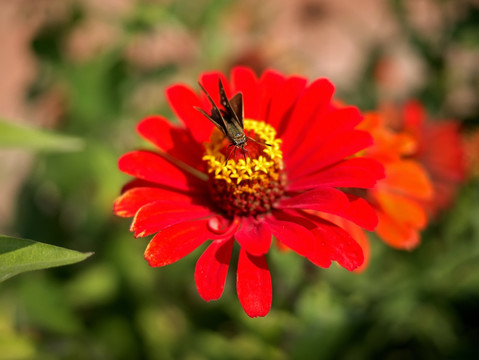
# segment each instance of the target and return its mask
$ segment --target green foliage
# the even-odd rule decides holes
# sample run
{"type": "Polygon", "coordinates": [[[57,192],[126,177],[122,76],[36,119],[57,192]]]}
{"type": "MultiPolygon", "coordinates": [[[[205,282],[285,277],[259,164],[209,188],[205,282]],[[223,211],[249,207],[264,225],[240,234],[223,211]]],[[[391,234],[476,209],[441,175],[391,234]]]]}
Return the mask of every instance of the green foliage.
{"type": "Polygon", "coordinates": [[[84,260],[93,254],[91,253],[82,253],[75,251],[29,240],[10,237],[0,235],[0,281],[3,281],[11,277],[24,272],[48,268],[76,263],[84,260]]]}
{"type": "Polygon", "coordinates": [[[0,119],[0,148],[18,148],[39,151],[78,151],[83,149],[84,145],[81,139],[45,131],[46,130],[37,129],[0,119]]]}

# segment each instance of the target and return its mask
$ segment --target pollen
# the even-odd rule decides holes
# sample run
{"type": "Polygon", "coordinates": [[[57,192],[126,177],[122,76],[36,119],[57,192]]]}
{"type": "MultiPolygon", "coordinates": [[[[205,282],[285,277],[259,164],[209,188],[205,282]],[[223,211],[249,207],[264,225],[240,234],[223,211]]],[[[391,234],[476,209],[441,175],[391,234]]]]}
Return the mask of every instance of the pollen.
{"type": "Polygon", "coordinates": [[[276,138],[276,132],[273,127],[261,121],[245,119],[244,124],[245,135],[249,137],[244,148],[235,148],[218,129],[214,129],[210,142],[205,143],[205,153],[203,157],[208,169],[210,194],[216,204],[227,216],[242,215],[248,215],[253,216],[270,211],[275,202],[284,194],[285,175],[283,168],[283,158],[281,148],[281,139],[276,138]]]}

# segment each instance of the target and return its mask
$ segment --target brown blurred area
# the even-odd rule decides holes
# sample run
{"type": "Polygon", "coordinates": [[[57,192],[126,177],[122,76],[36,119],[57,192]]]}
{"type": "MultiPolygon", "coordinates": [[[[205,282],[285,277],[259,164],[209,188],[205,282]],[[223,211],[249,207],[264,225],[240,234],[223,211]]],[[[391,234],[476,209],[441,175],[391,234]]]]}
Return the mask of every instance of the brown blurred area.
{"type": "MultiPolygon", "coordinates": [[[[58,128],[68,98],[61,80],[32,99],[28,95],[43,66],[32,50],[32,40],[44,28],[71,20],[71,8],[81,9],[83,17],[69,28],[61,49],[64,59],[73,63],[87,62],[115,48],[133,70],[150,71],[173,64],[175,71],[170,77],[171,81],[179,79],[194,83],[192,76],[213,68],[225,70],[236,64],[249,65],[258,72],[268,68],[276,68],[287,73],[298,73],[310,78],[329,77],[341,91],[360,94],[365,81],[373,82],[377,101],[401,101],[423,90],[427,85],[432,72],[431,65],[411,42],[411,31],[434,52],[443,56],[444,66],[443,80],[448,89],[442,110],[453,116],[467,116],[478,109],[477,91],[479,75],[479,49],[447,41],[451,28],[467,15],[467,8],[479,6],[478,0],[437,1],[433,0],[407,0],[401,3],[404,13],[400,17],[391,0],[351,0],[297,0],[233,1],[222,7],[216,24],[198,25],[194,16],[212,3],[205,0],[186,5],[187,13],[194,26],[189,25],[180,13],[165,17],[153,27],[141,32],[129,33],[125,25],[142,4],[156,5],[159,12],[166,7],[185,6],[184,2],[171,0],[142,1],[128,0],[13,0],[0,2],[0,117],[50,128],[58,128]]],[[[0,154],[0,226],[8,223],[16,192],[33,161],[31,155],[19,151],[3,150],[0,154]]],[[[160,101],[165,84],[144,78],[129,94],[125,101],[138,111],[150,110],[160,101]]]]}
{"type": "MultiPolygon", "coordinates": [[[[222,11],[215,36],[221,39],[222,48],[217,51],[226,55],[218,62],[202,58],[204,45],[217,39],[203,38],[202,29],[191,29],[179,19],[166,19],[147,31],[131,35],[126,33],[124,23],[139,3],[157,4],[159,9],[175,1],[164,1],[109,0],[100,2],[91,0],[71,0],[59,2],[54,0],[18,0],[0,2],[0,42],[3,54],[0,60],[0,112],[3,116],[18,119],[30,119],[50,126],[54,125],[55,109],[45,110],[54,101],[47,96],[41,104],[29,104],[25,94],[37,76],[38,64],[31,50],[31,41],[41,28],[56,22],[68,21],[67,10],[73,6],[81,8],[85,15],[68,33],[62,50],[71,62],[87,61],[114,47],[122,49],[125,58],[133,67],[151,69],[168,64],[178,64],[180,73],[189,69],[206,70],[215,64],[224,68],[237,63],[249,65],[259,71],[272,67],[288,73],[299,73],[311,78],[328,76],[340,89],[353,91],[365,75],[374,51],[380,51],[374,73],[378,84],[380,98],[404,98],[424,86],[429,72],[428,65],[411,43],[402,21],[407,21],[408,26],[432,46],[440,46],[449,29],[464,15],[468,6],[478,6],[475,0],[438,1],[434,0],[408,0],[403,2],[405,19],[399,19],[390,0],[364,0],[360,2],[315,0],[267,0],[260,3],[252,0],[233,1],[222,11]]],[[[448,103],[452,109],[474,106],[473,94],[463,84],[467,78],[477,77],[478,52],[457,43],[443,50],[449,73],[448,78],[454,85],[448,103]]]]}
{"type": "MultiPolygon", "coordinates": [[[[39,1],[33,2],[25,0],[17,1],[0,1],[0,46],[2,54],[0,58],[0,114],[2,118],[28,123],[38,123],[40,119],[35,117],[34,107],[27,101],[27,93],[30,86],[35,79],[37,72],[37,62],[29,47],[34,35],[43,24],[49,9],[47,1],[39,1]]],[[[3,227],[11,220],[16,193],[28,171],[32,161],[32,156],[20,150],[6,150],[0,149],[0,181],[2,185],[0,189],[0,233],[3,227]]]]}

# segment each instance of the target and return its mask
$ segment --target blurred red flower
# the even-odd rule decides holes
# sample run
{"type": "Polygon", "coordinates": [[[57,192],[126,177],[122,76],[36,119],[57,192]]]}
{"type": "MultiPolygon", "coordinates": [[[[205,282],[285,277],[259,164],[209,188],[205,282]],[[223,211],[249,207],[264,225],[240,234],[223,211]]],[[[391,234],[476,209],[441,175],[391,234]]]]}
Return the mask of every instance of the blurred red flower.
{"type": "Polygon", "coordinates": [[[413,136],[418,145],[416,150],[411,157],[420,162],[427,172],[432,181],[434,188],[434,195],[431,200],[427,202],[429,212],[433,216],[450,206],[454,200],[459,185],[465,180],[466,172],[466,162],[463,142],[460,130],[460,124],[454,120],[442,121],[433,121],[429,120],[423,106],[417,101],[409,101],[404,106],[401,113],[399,113],[399,119],[395,119],[395,126],[413,136]]]}
{"type": "Polygon", "coordinates": [[[467,171],[470,176],[475,178],[479,177],[479,130],[476,130],[465,137],[464,143],[466,158],[467,171]]]}
{"type": "Polygon", "coordinates": [[[420,241],[419,232],[424,229],[427,224],[427,210],[424,203],[433,199],[433,186],[425,170],[418,161],[412,159],[411,155],[417,151],[417,144],[413,138],[404,132],[393,132],[384,125],[384,118],[380,113],[372,112],[365,115],[365,119],[360,126],[361,129],[369,130],[375,140],[374,146],[366,150],[364,155],[378,160],[384,165],[386,177],[380,180],[375,188],[368,190],[368,198],[377,211],[379,221],[376,230],[377,235],[390,246],[401,249],[411,249],[417,246],[420,241]]]}
{"type": "Polygon", "coordinates": [[[245,146],[246,156],[240,149],[226,162],[230,142],[195,107],[210,113],[211,106],[204,94],[200,95],[185,85],[174,85],[167,89],[168,102],[182,123],[177,127],[161,116],[151,116],[141,121],[137,129],[140,135],[157,147],[155,151],[133,151],[122,156],[119,161],[120,170],[136,178],[126,185],[121,196],[114,203],[114,213],[124,217],[134,217],[131,227],[137,237],[155,234],[145,252],[145,257],[151,266],[164,266],[183,258],[208,240],[212,241],[196,263],[195,280],[199,294],[207,301],[219,298],[222,294],[235,240],[240,246],[236,280],[238,297],[243,308],[250,317],[265,316],[270,310],[272,299],[272,282],[266,259],[274,235],[283,247],[289,248],[318,266],[328,268],[333,260],[348,270],[354,270],[363,263],[363,253],[360,246],[348,232],[308,210],[313,210],[336,215],[371,231],[377,224],[376,212],[362,197],[342,190],[372,188],[384,174],[383,168],[375,159],[351,156],[371,145],[373,140],[369,133],[355,128],[363,118],[355,107],[337,108],[330,103],[335,89],[327,79],[318,79],[308,85],[306,79],[298,76],[287,77],[274,71],[265,71],[259,79],[249,68],[237,67],[232,70],[230,81],[220,72],[201,74],[200,83],[219,105],[218,78],[223,82],[228,99],[237,92],[243,93],[245,134],[251,138],[245,146]]]}

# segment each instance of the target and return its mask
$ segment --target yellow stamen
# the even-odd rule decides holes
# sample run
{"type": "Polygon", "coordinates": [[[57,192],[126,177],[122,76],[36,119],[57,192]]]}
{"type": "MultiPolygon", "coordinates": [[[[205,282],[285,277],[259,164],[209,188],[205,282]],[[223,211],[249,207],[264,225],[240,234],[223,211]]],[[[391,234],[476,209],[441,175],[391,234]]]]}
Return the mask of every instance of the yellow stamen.
{"type": "MultiPolygon", "coordinates": [[[[246,153],[246,161],[242,158],[238,160],[230,159],[226,162],[226,157],[221,151],[224,147],[223,140],[224,136],[219,130],[215,129],[212,136],[211,141],[205,144],[206,152],[202,159],[207,162],[208,171],[210,174],[214,173],[214,178],[218,180],[223,180],[230,184],[233,180],[237,185],[244,181],[251,180],[260,181],[265,178],[270,178],[272,174],[276,174],[283,168],[282,159],[282,152],[280,149],[281,139],[276,139],[276,130],[271,126],[261,121],[245,119],[244,124],[245,130],[254,132],[258,139],[255,140],[271,146],[260,145],[263,154],[253,159],[246,153]]],[[[236,151],[242,151],[241,149],[236,151]]]]}
{"type": "Polygon", "coordinates": [[[281,140],[276,138],[276,131],[272,126],[260,121],[244,119],[244,128],[247,134],[255,140],[248,139],[245,151],[245,159],[242,154],[236,154],[238,159],[232,157],[226,162],[225,154],[231,151],[242,152],[244,149],[232,149],[229,142],[219,130],[215,129],[211,137],[211,142],[205,143],[205,154],[202,159],[206,162],[209,178],[210,194],[213,200],[224,212],[227,216],[246,215],[255,215],[270,211],[274,204],[282,195],[284,191],[285,177],[283,169],[283,156],[280,148],[281,140]]]}

